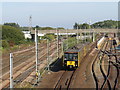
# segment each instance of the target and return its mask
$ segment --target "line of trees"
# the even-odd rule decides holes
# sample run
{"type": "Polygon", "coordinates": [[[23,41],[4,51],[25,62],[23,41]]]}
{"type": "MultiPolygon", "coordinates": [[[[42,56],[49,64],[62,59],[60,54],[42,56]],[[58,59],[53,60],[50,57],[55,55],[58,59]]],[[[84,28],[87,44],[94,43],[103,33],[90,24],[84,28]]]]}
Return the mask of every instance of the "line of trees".
{"type": "Polygon", "coordinates": [[[73,26],[74,29],[78,29],[76,28],[80,29],[84,29],[97,28],[104,28],[117,29],[118,27],[118,21],[110,20],[104,20],[106,21],[97,22],[91,25],[86,23],[81,24],[75,23],[73,26]]]}
{"type": "MultiPolygon", "coordinates": [[[[19,29],[24,31],[28,31],[29,29],[29,27],[19,27],[21,26],[17,23],[4,23],[5,26],[11,26],[19,29]]],[[[31,28],[34,30],[35,30],[35,28],[38,30],[54,30],[57,28],[49,27],[41,27],[37,25],[36,26],[31,28]]],[[[65,29],[62,27],[58,27],[57,29],[65,29]]]]}
{"type": "MultiPolygon", "coordinates": [[[[24,43],[24,41],[26,41],[24,37],[24,34],[21,32],[24,30],[29,30],[29,28],[27,27],[20,27],[20,25],[16,23],[4,23],[4,25],[2,25],[2,30],[0,29],[2,33],[2,47],[5,47],[3,48],[16,45],[24,43]]],[[[111,28],[115,29],[118,28],[118,23],[119,23],[118,21],[110,20],[104,20],[106,21],[97,22],[93,24],[90,25],[90,24],[85,23],[81,24],[75,23],[73,27],[75,29],[82,29],[97,28],[108,28],[113,29],[111,28]]],[[[37,26],[31,28],[34,28],[32,29],[37,28],[37,30],[52,30],[57,28],[47,27],[41,27],[37,25],[37,26]]],[[[52,37],[49,39],[53,39],[56,37],[49,35],[44,36],[47,37],[52,37]]],[[[64,29],[63,27],[59,27],[58,29],[64,29]]]]}
{"type": "Polygon", "coordinates": [[[9,26],[16,27],[14,28],[19,28],[21,26],[17,23],[4,23],[4,25],[9,26]]]}

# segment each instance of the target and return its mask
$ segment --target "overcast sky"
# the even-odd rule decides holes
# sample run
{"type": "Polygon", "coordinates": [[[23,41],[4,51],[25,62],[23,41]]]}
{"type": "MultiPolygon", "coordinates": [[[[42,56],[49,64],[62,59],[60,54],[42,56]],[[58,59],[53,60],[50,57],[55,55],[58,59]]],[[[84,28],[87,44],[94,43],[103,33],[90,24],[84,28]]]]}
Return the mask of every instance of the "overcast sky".
{"type": "Polygon", "coordinates": [[[81,23],[85,23],[83,22],[89,23],[91,20],[91,23],[98,22],[96,21],[101,21],[110,19],[114,20],[118,20],[118,3],[116,2],[6,2],[2,3],[2,23],[7,22],[15,22],[21,25],[22,26],[29,26],[29,16],[32,15],[32,26],[37,26],[35,25],[44,26],[59,27],[72,28],[74,23],[76,22],[81,23]]]}

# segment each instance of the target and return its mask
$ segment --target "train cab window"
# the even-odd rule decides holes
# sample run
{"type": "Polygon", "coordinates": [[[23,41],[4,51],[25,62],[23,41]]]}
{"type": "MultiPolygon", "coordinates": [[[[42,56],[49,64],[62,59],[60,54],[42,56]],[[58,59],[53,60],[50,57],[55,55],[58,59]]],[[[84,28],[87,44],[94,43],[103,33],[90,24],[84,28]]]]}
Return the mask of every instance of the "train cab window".
{"type": "Polygon", "coordinates": [[[68,56],[69,60],[72,60],[73,58],[73,54],[69,54],[68,53],[69,57],[68,56]]]}
{"type": "Polygon", "coordinates": [[[77,54],[73,54],[73,60],[78,60],[78,54],[76,53],[77,54]]]}
{"type": "Polygon", "coordinates": [[[78,54],[76,53],[65,53],[64,56],[64,60],[77,60],[78,58],[78,54]]]}

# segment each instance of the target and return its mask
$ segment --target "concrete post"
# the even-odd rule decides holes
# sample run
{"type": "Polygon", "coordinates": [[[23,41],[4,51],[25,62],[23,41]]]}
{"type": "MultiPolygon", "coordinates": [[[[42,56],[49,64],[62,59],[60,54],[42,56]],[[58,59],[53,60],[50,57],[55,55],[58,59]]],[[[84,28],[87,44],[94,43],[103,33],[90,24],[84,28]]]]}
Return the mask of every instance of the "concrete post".
{"type": "Polygon", "coordinates": [[[66,33],[67,43],[67,50],[68,48],[68,29],[66,29],[66,33]]]}
{"type": "Polygon", "coordinates": [[[59,41],[58,37],[59,39],[58,34],[58,29],[56,27],[57,37],[57,58],[59,58],[59,45],[58,47],[59,43],[59,41]]]}
{"type": "Polygon", "coordinates": [[[13,53],[10,53],[10,88],[13,88],[13,53]]]}
{"type": "Polygon", "coordinates": [[[37,31],[35,27],[35,44],[36,56],[36,74],[39,75],[38,72],[38,44],[37,35],[37,31]]]}
{"type": "Polygon", "coordinates": [[[48,72],[49,70],[49,40],[47,38],[47,60],[48,72]]]}
{"type": "Polygon", "coordinates": [[[93,43],[95,40],[95,32],[93,32],[93,43]]]}

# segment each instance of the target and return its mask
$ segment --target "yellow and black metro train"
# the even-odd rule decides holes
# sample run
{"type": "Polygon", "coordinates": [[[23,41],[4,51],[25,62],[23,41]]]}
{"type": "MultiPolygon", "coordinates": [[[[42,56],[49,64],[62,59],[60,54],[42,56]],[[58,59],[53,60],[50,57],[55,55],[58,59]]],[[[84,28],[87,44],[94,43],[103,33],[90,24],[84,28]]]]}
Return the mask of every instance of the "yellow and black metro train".
{"type": "Polygon", "coordinates": [[[63,62],[63,66],[66,68],[75,68],[79,67],[82,60],[84,56],[86,56],[87,53],[90,49],[90,45],[88,44],[84,45],[86,44],[82,45],[77,45],[69,49],[64,52],[63,62]]]}
{"type": "MultiPolygon", "coordinates": [[[[82,45],[80,44],[73,47],[69,49],[64,52],[63,63],[63,64],[65,68],[75,68],[79,67],[81,62],[88,52],[90,51],[92,46],[96,46],[94,41],[92,44],[88,43],[82,45]]],[[[107,37],[102,37],[101,39],[97,41],[97,48],[100,49],[101,49],[101,48],[103,44],[107,39],[107,37]]]]}

